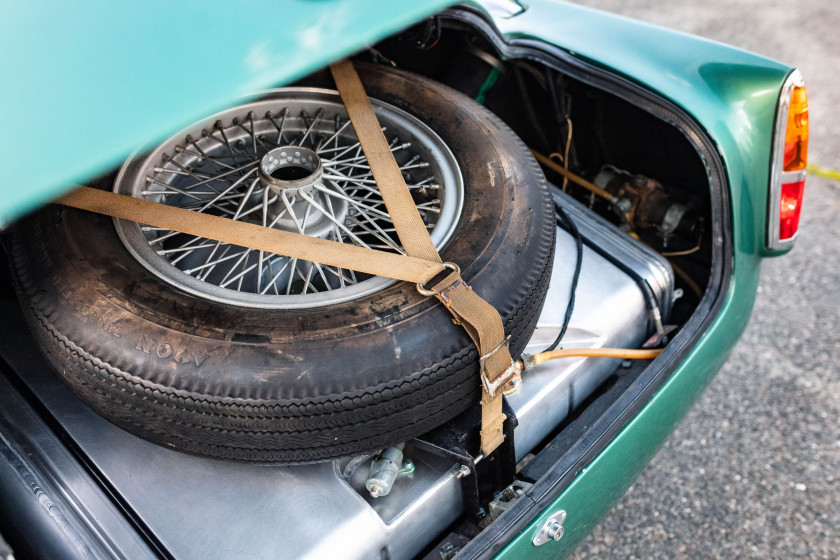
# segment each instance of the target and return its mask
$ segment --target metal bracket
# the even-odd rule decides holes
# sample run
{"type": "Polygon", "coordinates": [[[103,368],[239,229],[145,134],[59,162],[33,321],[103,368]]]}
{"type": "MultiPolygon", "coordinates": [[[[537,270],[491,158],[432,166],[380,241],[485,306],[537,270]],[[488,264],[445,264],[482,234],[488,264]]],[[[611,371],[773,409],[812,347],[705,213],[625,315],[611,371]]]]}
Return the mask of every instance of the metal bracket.
{"type": "Polygon", "coordinates": [[[559,541],[563,535],[564,531],[563,524],[567,515],[565,510],[561,510],[551,515],[533,537],[532,542],[535,546],[540,546],[550,541],[559,541]]]}
{"type": "Polygon", "coordinates": [[[491,381],[488,377],[486,366],[486,361],[488,360],[503,348],[508,349],[511,336],[509,334],[502,343],[479,359],[481,380],[484,390],[490,398],[495,397],[498,391],[509,382],[518,374],[520,369],[516,361],[511,358],[511,364],[497,377],[491,381]]]}
{"type": "Polygon", "coordinates": [[[502,491],[495,495],[494,499],[488,504],[488,513],[491,520],[495,520],[530,488],[533,484],[519,480],[513,480],[515,481],[502,491]]]}

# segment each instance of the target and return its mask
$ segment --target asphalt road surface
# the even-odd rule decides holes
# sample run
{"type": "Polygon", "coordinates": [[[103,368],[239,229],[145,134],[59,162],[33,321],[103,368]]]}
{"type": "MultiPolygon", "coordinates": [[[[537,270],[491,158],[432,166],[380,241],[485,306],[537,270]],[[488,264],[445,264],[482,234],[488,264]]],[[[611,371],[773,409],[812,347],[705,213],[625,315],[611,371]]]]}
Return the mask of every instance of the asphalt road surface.
{"type": "MultiPolygon", "coordinates": [[[[840,558],[840,305],[840,181],[809,174],[800,233],[794,252],[782,258],[765,260],[758,298],[748,329],[718,377],[626,495],[579,548],[574,558],[840,558]]],[[[830,169],[840,169],[840,6],[836,0],[791,1],[769,0],[659,2],[652,0],[581,0],[583,4],[732,44],[791,64],[803,71],[808,89],[811,139],[808,162],[830,169]]]]}

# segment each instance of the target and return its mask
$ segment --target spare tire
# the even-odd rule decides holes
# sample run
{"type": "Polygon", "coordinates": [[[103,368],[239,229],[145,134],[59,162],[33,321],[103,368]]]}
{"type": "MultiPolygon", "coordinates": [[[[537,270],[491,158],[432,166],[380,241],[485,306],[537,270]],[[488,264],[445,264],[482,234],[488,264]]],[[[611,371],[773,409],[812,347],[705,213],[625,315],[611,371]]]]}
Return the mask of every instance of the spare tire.
{"type": "MultiPolygon", "coordinates": [[[[271,255],[245,255],[241,247],[211,248],[215,244],[67,208],[50,205],[13,229],[9,245],[16,286],[28,321],[48,359],[74,393],[105,418],[140,437],[188,453],[237,460],[282,463],[309,462],[371,451],[416,436],[453,418],[480,398],[477,352],[466,333],[435,299],[422,297],[413,284],[320,269],[271,255]],[[197,251],[204,262],[217,262],[214,273],[195,272],[197,251]],[[189,252],[194,263],[185,268],[174,256],[189,252]],[[239,261],[242,273],[220,264],[239,261]],[[284,264],[290,273],[274,272],[284,264]]],[[[460,93],[422,77],[384,67],[360,65],[359,72],[397,156],[444,260],[459,264],[465,280],[501,313],[514,356],[522,351],[534,329],[549,283],[554,243],[553,210],[542,173],[520,140],[497,117],[460,93]],[[401,145],[414,143],[419,156],[401,145]]],[[[284,219],[270,216],[308,213],[307,223],[316,224],[315,210],[295,206],[304,194],[285,192],[285,206],[271,205],[265,189],[242,170],[224,174],[256,161],[277,144],[305,145],[322,155],[325,185],[343,194],[327,195],[337,205],[346,202],[341,219],[357,228],[353,237],[334,218],[316,234],[375,246],[392,240],[361,158],[335,91],[285,87],[215,116],[170,139],[157,150],[127,162],[120,171],[91,185],[250,221],[266,220],[281,228],[284,219]],[[249,199],[263,206],[251,211],[249,199]]],[[[312,189],[309,197],[326,207],[325,194],[312,189]]]]}

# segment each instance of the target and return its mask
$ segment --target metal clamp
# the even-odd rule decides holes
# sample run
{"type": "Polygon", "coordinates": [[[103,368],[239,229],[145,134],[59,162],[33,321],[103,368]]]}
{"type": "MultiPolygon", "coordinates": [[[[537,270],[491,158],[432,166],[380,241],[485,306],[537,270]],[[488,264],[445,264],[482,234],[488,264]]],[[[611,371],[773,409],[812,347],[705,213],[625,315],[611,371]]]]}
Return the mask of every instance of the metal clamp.
{"type": "Polygon", "coordinates": [[[502,343],[486,354],[480,357],[479,361],[480,367],[480,375],[483,388],[489,397],[495,397],[498,391],[515,377],[519,370],[517,362],[512,359],[510,365],[497,377],[491,381],[488,376],[486,366],[486,362],[503,348],[508,349],[511,338],[509,334],[502,343]]]}
{"type": "MultiPolygon", "coordinates": [[[[419,293],[425,296],[434,296],[438,294],[436,291],[427,288],[419,281],[416,286],[419,293]]],[[[445,262],[441,264],[443,264],[444,268],[447,268],[453,271],[460,276],[461,269],[457,264],[450,262],[445,262]]]]}

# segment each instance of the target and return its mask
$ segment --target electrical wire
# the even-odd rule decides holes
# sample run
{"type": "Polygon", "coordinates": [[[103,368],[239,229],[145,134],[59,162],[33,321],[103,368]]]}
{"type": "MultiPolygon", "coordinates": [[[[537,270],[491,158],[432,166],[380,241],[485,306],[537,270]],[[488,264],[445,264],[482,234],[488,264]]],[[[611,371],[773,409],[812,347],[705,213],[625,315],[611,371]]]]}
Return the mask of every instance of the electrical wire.
{"type": "MultiPolygon", "coordinates": [[[[577,254],[575,269],[570,294],[563,325],[557,337],[545,351],[552,351],[558,346],[568,327],[574,307],[575,296],[582,263],[583,245],[582,236],[574,223],[560,205],[554,202],[558,225],[564,226],[572,233],[576,240],[577,254]]],[[[653,319],[657,333],[663,334],[662,316],[656,297],[648,281],[637,272],[610,253],[601,248],[596,244],[589,244],[590,248],[630,277],[642,292],[646,307],[653,319]]]]}
{"type": "Polygon", "coordinates": [[[547,167],[569,179],[571,181],[612,203],[616,199],[612,194],[591,182],[577,175],[561,166],[533,148],[529,148],[532,153],[538,161],[547,167]]]}
{"type": "Polygon", "coordinates": [[[660,254],[666,257],[684,256],[692,254],[700,250],[702,239],[702,232],[698,237],[697,244],[692,248],[687,250],[670,252],[660,252],[660,254]]]}
{"type": "MultiPolygon", "coordinates": [[[[576,225],[560,204],[555,201],[554,204],[557,224],[568,229],[575,239],[577,257],[570,290],[569,299],[561,329],[554,341],[543,351],[519,362],[521,368],[532,367],[550,360],[571,357],[601,357],[631,359],[652,359],[659,355],[662,349],[645,349],[641,350],[609,348],[579,348],[555,350],[563,338],[568,328],[574,308],[576,291],[582,267],[583,245],[582,237],[576,225]]],[[[661,329],[661,316],[658,304],[652,289],[647,281],[625,264],[594,245],[593,249],[632,278],[642,292],[647,307],[652,313],[657,323],[657,332],[661,329]]]]}
{"type": "MultiPolygon", "coordinates": [[[[549,157],[556,155],[561,158],[564,168],[568,171],[570,164],[569,157],[572,144],[573,131],[573,127],[570,115],[570,103],[567,103],[567,97],[562,99],[563,103],[561,108],[561,100],[558,95],[551,69],[547,65],[544,69],[545,75],[545,81],[552,104],[557,124],[558,131],[562,131],[563,124],[566,125],[567,134],[563,149],[564,153],[561,157],[559,153],[551,154],[549,157]]],[[[568,182],[568,177],[564,175],[561,190],[566,193],[568,182]]],[[[565,90],[563,92],[565,96],[565,90]]]]}
{"type": "Polygon", "coordinates": [[[645,303],[647,309],[650,313],[655,324],[657,333],[661,334],[665,331],[662,322],[662,315],[655,295],[648,281],[637,272],[619,259],[595,243],[587,244],[587,246],[630,277],[636,284],[642,293],[645,303]]]}
{"type": "Polygon", "coordinates": [[[554,202],[557,224],[565,227],[571,232],[575,239],[576,249],[576,262],[570,290],[569,298],[562,326],[558,335],[550,346],[546,348],[544,352],[553,351],[560,343],[568,328],[575,304],[575,296],[582,265],[583,247],[583,243],[581,235],[576,225],[561,206],[554,202]]]}
{"type": "Polygon", "coordinates": [[[685,256],[690,255],[700,250],[699,244],[691,249],[683,251],[669,252],[661,252],[660,254],[663,256],[668,257],[685,256]]]}
{"type": "Polygon", "coordinates": [[[571,119],[567,115],[566,120],[568,132],[565,147],[564,154],[562,155],[556,152],[549,155],[549,159],[553,157],[557,157],[562,160],[563,166],[566,172],[563,176],[563,182],[561,188],[562,192],[566,192],[569,179],[569,155],[573,133],[573,127],[571,119]]]}
{"type": "MultiPolygon", "coordinates": [[[[536,135],[540,145],[550,148],[550,144],[546,136],[543,131],[543,127],[544,123],[540,120],[531,101],[531,97],[528,93],[528,89],[525,83],[521,68],[527,66],[519,64],[513,64],[513,73],[527,116],[531,123],[532,127],[532,132],[536,135]]],[[[539,82],[539,73],[537,76],[539,82]]]]}

